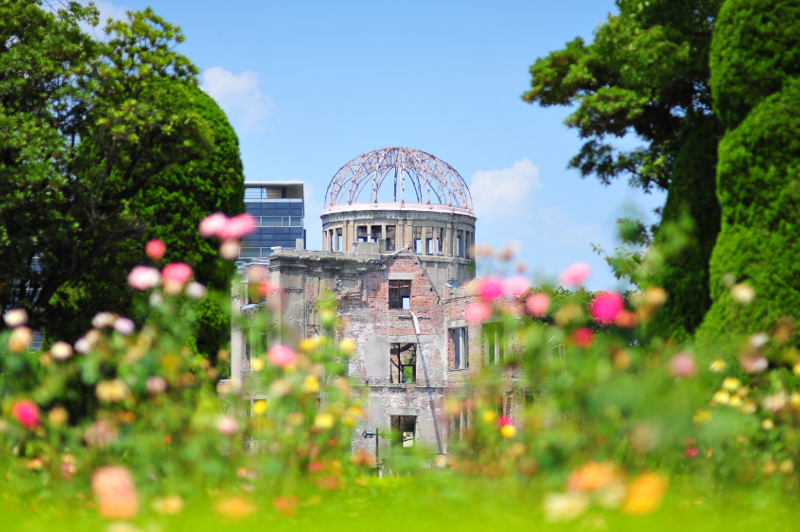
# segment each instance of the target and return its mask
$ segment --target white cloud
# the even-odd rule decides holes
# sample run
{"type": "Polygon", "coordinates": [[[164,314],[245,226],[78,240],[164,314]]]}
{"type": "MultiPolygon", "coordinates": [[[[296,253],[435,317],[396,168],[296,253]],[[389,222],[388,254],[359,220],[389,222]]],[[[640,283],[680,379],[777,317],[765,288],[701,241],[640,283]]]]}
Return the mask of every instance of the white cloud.
{"type": "Polygon", "coordinates": [[[272,100],[259,90],[259,77],[254,71],[247,71],[239,75],[235,75],[221,67],[217,66],[208,69],[203,72],[203,82],[202,87],[220,106],[224,110],[235,127],[243,132],[260,132],[263,123],[269,115],[273,104],[272,100]]]}
{"type": "Polygon", "coordinates": [[[473,175],[470,188],[472,194],[475,212],[479,217],[504,218],[517,218],[522,214],[529,211],[533,191],[542,187],[539,177],[539,168],[528,159],[524,158],[514,163],[511,167],[498,170],[478,171],[473,175]]]}

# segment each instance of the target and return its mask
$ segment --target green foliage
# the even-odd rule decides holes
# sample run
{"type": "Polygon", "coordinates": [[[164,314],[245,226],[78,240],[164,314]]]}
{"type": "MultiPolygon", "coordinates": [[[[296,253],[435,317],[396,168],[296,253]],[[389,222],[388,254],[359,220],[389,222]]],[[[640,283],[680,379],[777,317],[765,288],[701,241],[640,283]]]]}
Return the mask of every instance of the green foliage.
{"type": "Polygon", "coordinates": [[[715,192],[716,145],[720,135],[711,107],[708,60],[713,28],[722,0],[659,0],[646,2],[618,0],[619,12],[596,30],[593,43],[587,44],[580,39],[568,43],[566,48],[540,59],[531,67],[532,89],[522,98],[543,105],[577,105],[566,124],[577,129],[585,144],[569,164],[585,175],[595,174],[605,184],[622,175],[628,175],[631,184],[647,190],[654,186],[669,191],[656,238],[649,262],[642,252],[623,247],[607,260],[618,278],[626,277],[642,288],[659,283],[666,286],[671,299],[661,317],[649,325],[656,334],[683,338],[697,328],[709,306],[708,260],[719,229],[719,208],[715,192]],[[679,253],[665,248],[673,246],[670,224],[684,225],[683,215],[695,221],[690,244],[679,253]],[[645,144],[625,151],[614,146],[613,139],[634,135],[645,144]],[[656,273],[654,261],[664,265],[663,271],[656,273]]]}
{"type": "MultiPolygon", "coordinates": [[[[27,307],[34,326],[49,328],[74,338],[77,326],[53,322],[54,302],[69,312],[82,308],[81,302],[102,292],[116,309],[131,297],[120,288],[86,283],[88,272],[103,272],[111,278],[115,257],[125,249],[125,242],[147,233],[156,213],[146,212],[147,194],[159,195],[160,182],[175,164],[185,165],[166,187],[173,195],[190,186],[191,172],[213,149],[215,140],[222,145],[219,159],[207,168],[208,173],[230,167],[218,183],[229,183],[222,192],[236,194],[242,189],[230,181],[241,167],[231,150],[233,136],[220,124],[219,111],[194,87],[197,68],[173,49],[184,38],[178,29],[148,10],[131,14],[129,21],[109,24],[105,40],[96,42],[80,30],[79,23],[97,19],[97,10],[73,3],[54,11],[45,10],[37,0],[0,3],[0,68],[5,74],[0,81],[0,256],[0,308],[27,307]],[[72,280],[77,282],[69,294],[58,291],[72,280]]],[[[221,283],[227,272],[221,272],[215,280],[221,283]]]]}
{"type": "MultiPolygon", "coordinates": [[[[214,246],[196,231],[201,219],[210,213],[220,211],[233,215],[243,211],[244,181],[237,137],[222,111],[213,100],[196,86],[173,82],[177,86],[171,97],[175,105],[195,111],[208,125],[207,133],[213,136],[214,143],[204,157],[174,165],[153,178],[129,203],[129,211],[138,212],[140,231],[109,246],[106,252],[82,272],[59,289],[46,314],[48,338],[73,340],[81,334],[80,326],[98,312],[107,311],[133,316],[133,289],[124,288],[126,274],[140,262],[145,243],[154,237],[166,243],[167,251],[162,262],[186,262],[194,269],[196,279],[213,291],[226,295],[229,291],[229,280],[234,271],[233,265],[219,257],[214,246]]],[[[197,347],[206,356],[211,357],[229,341],[229,324],[226,310],[209,298],[200,314],[201,326],[198,330],[197,347]]]]}
{"type": "Polygon", "coordinates": [[[595,174],[605,184],[626,173],[634,185],[647,189],[653,185],[668,189],[674,160],[686,137],[712,113],[709,86],[708,56],[714,19],[721,4],[721,0],[656,0],[648,2],[617,0],[620,13],[612,16],[596,30],[593,43],[587,44],[580,38],[567,44],[566,48],[539,59],[531,66],[532,88],[522,97],[526,101],[544,106],[578,104],[566,124],[576,128],[582,138],[587,139],[580,152],[569,163],[580,170],[583,175],[595,174]],[[644,141],[646,145],[629,150],[620,150],[610,141],[632,133],[644,141]]]}
{"type": "Polygon", "coordinates": [[[665,306],[654,318],[649,326],[653,333],[681,340],[687,339],[701,323],[705,314],[711,305],[709,282],[709,263],[720,226],[720,211],[716,196],[716,149],[720,137],[719,126],[710,120],[706,125],[689,136],[678,154],[673,170],[668,198],[662,212],[663,228],[657,231],[654,241],[654,251],[663,254],[663,262],[641,286],[660,286],[667,290],[669,297],[665,306]],[[668,223],[684,220],[685,231],[670,230],[668,223]],[[688,242],[683,241],[683,234],[689,238],[688,242]]]}
{"type": "Polygon", "coordinates": [[[720,11],[717,25],[715,29],[710,58],[712,73],[711,83],[713,88],[714,109],[727,128],[734,128],[766,97],[781,90],[786,82],[800,75],[800,25],[796,24],[800,17],[800,2],[792,0],[728,0],[720,11]]]}
{"type": "Polygon", "coordinates": [[[797,205],[800,198],[800,184],[797,177],[798,160],[800,156],[800,122],[793,111],[800,102],[800,74],[796,44],[798,4],[794,2],[771,3],[728,1],[715,33],[713,63],[715,105],[729,128],[720,144],[717,191],[722,210],[722,227],[711,261],[711,293],[713,304],[701,328],[703,342],[717,341],[724,336],[737,335],[772,330],[781,318],[795,317],[800,306],[800,285],[798,281],[797,205]],[[750,303],[734,296],[735,283],[745,283],[755,290],[756,298],[750,303]]]}

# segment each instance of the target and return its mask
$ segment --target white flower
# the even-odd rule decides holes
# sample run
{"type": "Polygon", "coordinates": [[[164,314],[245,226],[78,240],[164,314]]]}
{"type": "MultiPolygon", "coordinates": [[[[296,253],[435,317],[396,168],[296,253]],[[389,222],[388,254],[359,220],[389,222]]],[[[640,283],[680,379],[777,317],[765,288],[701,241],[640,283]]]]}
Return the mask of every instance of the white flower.
{"type": "Polygon", "coordinates": [[[73,354],[73,349],[71,345],[67,343],[62,341],[58,341],[52,345],[50,349],[50,353],[53,358],[57,360],[65,360],[70,358],[73,354]]]}
{"type": "Polygon", "coordinates": [[[7,312],[4,318],[5,322],[8,327],[15,327],[26,324],[29,317],[24,309],[14,309],[7,312]]]}
{"type": "Polygon", "coordinates": [[[587,508],[589,504],[589,499],[587,495],[583,493],[574,492],[564,493],[565,494],[551,493],[546,494],[544,502],[544,509],[546,517],[548,521],[565,521],[573,519],[582,514],[587,508]]]}

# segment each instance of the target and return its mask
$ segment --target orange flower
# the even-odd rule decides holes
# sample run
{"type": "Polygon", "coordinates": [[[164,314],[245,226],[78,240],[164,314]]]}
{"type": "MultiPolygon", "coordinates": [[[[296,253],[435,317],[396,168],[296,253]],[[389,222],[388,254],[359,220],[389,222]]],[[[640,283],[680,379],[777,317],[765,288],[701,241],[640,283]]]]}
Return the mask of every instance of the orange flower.
{"type": "Polygon", "coordinates": [[[130,473],[127,469],[121,466],[107,466],[97,470],[92,476],[92,487],[98,502],[98,508],[101,515],[110,519],[129,519],[137,515],[139,502],[137,491],[130,473]]]}
{"type": "Polygon", "coordinates": [[[655,473],[645,473],[636,478],[629,486],[628,494],[622,509],[625,513],[642,515],[653,512],[659,508],[669,485],[665,477],[655,473]]]}
{"type": "Polygon", "coordinates": [[[567,480],[567,489],[571,491],[576,491],[587,492],[594,491],[619,481],[619,475],[614,466],[606,462],[598,463],[590,460],[590,462],[573,472],[567,480]]]}

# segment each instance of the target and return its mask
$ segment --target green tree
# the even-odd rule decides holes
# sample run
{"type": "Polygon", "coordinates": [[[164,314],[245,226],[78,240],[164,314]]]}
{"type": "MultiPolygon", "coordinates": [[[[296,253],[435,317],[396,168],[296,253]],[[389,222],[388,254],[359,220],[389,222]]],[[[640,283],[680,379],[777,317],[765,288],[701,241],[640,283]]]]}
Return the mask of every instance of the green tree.
{"type": "MultiPolygon", "coordinates": [[[[232,132],[219,134],[219,114],[196,88],[197,67],[173,49],[184,38],[178,29],[148,10],[130,14],[129,20],[110,23],[105,40],[96,42],[80,30],[79,24],[97,19],[96,9],[73,2],[55,11],[42,9],[40,0],[0,1],[0,257],[0,308],[25,307],[31,315],[33,327],[53,327],[54,302],[81,301],[80,289],[68,295],[59,290],[92,271],[99,272],[127,241],[161,234],[154,228],[164,220],[147,198],[162,198],[160,186],[177,195],[177,190],[214,187],[213,183],[189,186],[195,168],[211,153],[230,155],[232,132]],[[223,146],[214,151],[215,135],[223,146]]],[[[200,279],[214,268],[202,264],[205,251],[193,250],[200,279]]],[[[239,194],[240,188],[231,185],[221,193],[239,194]]],[[[108,294],[108,298],[125,300],[124,294],[108,294]]],[[[237,156],[231,172],[241,172],[237,156]]],[[[197,220],[181,221],[181,231],[197,220]]],[[[88,288],[98,293],[103,287],[88,288]]]]}
{"type": "Polygon", "coordinates": [[[712,84],[715,108],[727,130],[719,148],[717,192],[722,210],[722,228],[711,258],[711,282],[713,304],[702,325],[700,336],[704,342],[718,342],[726,336],[770,331],[780,319],[795,316],[800,308],[800,242],[798,238],[800,194],[798,167],[800,156],[800,122],[796,110],[800,104],[800,1],[728,0],[720,12],[711,52],[712,84]],[[733,283],[742,283],[753,288],[757,297],[747,305],[731,289],[733,283]]]}
{"type": "MultiPolygon", "coordinates": [[[[577,130],[585,144],[569,164],[585,176],[594,175],[607,185],[620,176],[628,176],[630,184],[648,191],[654,187],[667,190],[667,203],[662,214],[662,226],[678,219],[680,213],[688,212],[695,221],[694,241],[682,254],[665,257],[665,275],[652,277],[645,282],[667,284],[671,299],[663,312],[682,318],[678,324],[671,319],[661,320],[657,333],[682,337],[697,326],[708,306],[708,259],[719,229],[719,210],[714,191],[716,161],[717,121],[712,109],[708,62],[713,26],[722,0],[617,0],[619,14],[609,16],[607,22],[598,28],[590,44],[579,38],[532,64],[532,89],[523,95],[524,100],[544,106],[575,106],[566,123],[577,130]],[[622,148],[614,144],[629,145],[632,137],[640,141],[637,147],[622,148]],[[688,314],[684,314],[686,302],[694,306],[688,314]],[[702,140],[703,149],[696,148],[698,140],[702,140]]],[[[665,239],[655,228],[654,244],[658,247],[665,239]]]]}
{"type": "Polygon", "coordinates": [[[211,356],[230,339],[229,323],[215,295],[228,295],[230,288],[229,281],[234,271],[233,264],[220,258],[213,244],[200,236],[197,229],[200,220],[210,212],[222,211],[233,215],[244,211],[244,181],[237,137],[222,111],[210,97],[194,85],[185,85],[185,91],[177,91],[175,98],[184,98],[180,105],[196,110],[208,125],[208,130],[213,136],[214,144],[205,157],[172,166],[151,180],[132,201],[132,209],[138,211],[143,230],[134,236],[114,243],[94,265],[60,287],[47,310],[46,318],[48,338],[74,339],[81,335],[92,316],[100,311],[112,311],[138,318],[134,309],[135,291],[125,286],[126,274],[135,266],[148,260],[143,253],[147,240],[158,238],[167,244],[167,253],[158,263],[181,261],[191,265],[197,278],[215,293],[199,306],[198,351],[211,356]]]}

